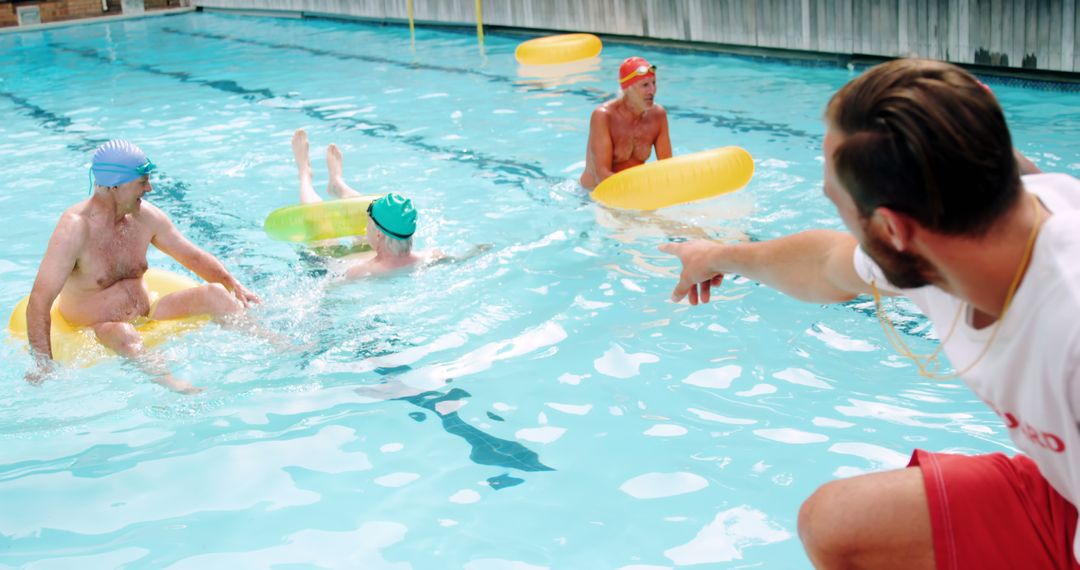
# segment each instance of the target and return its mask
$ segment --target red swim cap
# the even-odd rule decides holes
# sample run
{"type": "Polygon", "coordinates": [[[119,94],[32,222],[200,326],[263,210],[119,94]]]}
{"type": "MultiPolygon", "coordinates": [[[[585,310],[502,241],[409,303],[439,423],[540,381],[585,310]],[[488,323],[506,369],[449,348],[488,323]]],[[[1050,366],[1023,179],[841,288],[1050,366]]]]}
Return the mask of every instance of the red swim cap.
{"type": "Polygon", "coordinates": [[[624,89],[641,80],[655,77],[656,66],[651,64],[644,58],[635,56],[626,59],[621,65],[619,71],[619,79],[620,87],[624,89]]]}

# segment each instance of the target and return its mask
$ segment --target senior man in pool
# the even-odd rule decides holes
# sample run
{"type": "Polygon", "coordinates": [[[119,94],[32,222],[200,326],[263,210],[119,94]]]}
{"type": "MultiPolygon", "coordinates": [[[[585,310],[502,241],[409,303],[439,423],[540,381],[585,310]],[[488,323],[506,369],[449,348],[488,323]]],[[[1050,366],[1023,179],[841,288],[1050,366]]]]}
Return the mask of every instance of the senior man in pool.
{"type": "MultiPolygon", "coordinates": [[[[355,239],[355,246],[370,245],[370,250],[345,256],[348,265],[344,276],[349,279],[378,275],[437,261],[446,257],[438,250],[413,251],[413,239],[417,226],[417,213],[411,200],[395,193],[390,193],[371,202],[367,211],[368,220],[366,233],[362,242],[358,235],[355,239]]],[[[299,201],[303,204],[318,203],[324,201],[314,190],[309,153],[309,142],[305,129],[296,129],[292,139],[292,148],[298,171],[299,183],[299,201]]],[[[337,200],[363,196],[345,182],[343,172],[343,153],[334,143],[327,146],[327,168],[329,176],[326,192],[337,200]]],[[[327,251],[325,243],[313,244],[317,250],[327,251]]]]}
{"type": "Polygon", "coordinates": [[[175,378],[159,360],[144,354],[141,336],[135,328],[136,321],[177,319],[198,315],[224,316],[237,313],[260,299],[239,283],[214,256],[196,246],[181,234],[165,213],[142,198],[153,190],[149,177],[154,165],[134,143],[114,139],[97,148],[92,158],[93,194],[66,210],[56,225],[41,263],[26,308],[28,340],[38,368],[27,375],[29,380],[38,381],[53,368],[50,309],[57,300],[60,314],[72,325],[92,329],[100,343],[139,364],[156,382],[181,393],[198,391],[186,381],[175,378]],[[151,243],[209,283],[153,299],[141,278],[148,268],[147,252],[151,243]]]}
{"type": "Polygon", "coordinates": [[[654,149],[658,160],[670,158],[672,154],[666,110],[654,102],[657,89],[655,67],[642,57],[629,57],[621,64],[618,77],[620,92],[617,97],[598,106],[591,115],[585,169],[580,178],[580,185],[590,190],[615,173],[647,162],[654,149]]]}
{"type": "Polygon", "coordinates": [[[703,242],[664,245],[660,249],[679,257],[684,267],[672,298],[706,302],[725,274],[737,273],[814,303],[847,302],[859,295],[872,295],[889,341],[928,379],[962,379],[1003,421],[1003,426],[1021,455],[964,455],[915,450],[907,467],[827,482],[801,506],[798,530],[811,561],[819,568],[931,569],[992,568],[1078,568],[1077,502],[1080,498],[1080,257],[1080,180],[1061,174],[1021,175],[1000,105],[968,72],[948,63],[925,60],[897,60],[874,67],[835,93],[825,110],[824,191],[849,231],[813,230],[759,243],[726,244],[703,242]],[[879,303],[882,295],[906,295],[931,319],[942,338],[940,349],[927,356],[911,352],[879,303]],[[941,351],[956,372],[944,375],[941,351]]]}

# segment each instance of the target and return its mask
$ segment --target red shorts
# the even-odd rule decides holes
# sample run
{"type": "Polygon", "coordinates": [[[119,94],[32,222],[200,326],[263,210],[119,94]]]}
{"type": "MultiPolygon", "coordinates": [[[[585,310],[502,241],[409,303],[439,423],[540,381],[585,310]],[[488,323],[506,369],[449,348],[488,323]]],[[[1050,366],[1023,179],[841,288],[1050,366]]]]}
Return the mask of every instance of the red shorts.
{"type": "Polygon", "coordinates": [[[973,456],[937,453],[915,450],[908,465],[921,467],[929,505],[937,570],[982,569],[1080,569],[1073,552],[1072,544],[1077,525],[1077,509],[1051,487],[1030,458],[1021,455],[1011,458],[1001,453],[973,456]]]}

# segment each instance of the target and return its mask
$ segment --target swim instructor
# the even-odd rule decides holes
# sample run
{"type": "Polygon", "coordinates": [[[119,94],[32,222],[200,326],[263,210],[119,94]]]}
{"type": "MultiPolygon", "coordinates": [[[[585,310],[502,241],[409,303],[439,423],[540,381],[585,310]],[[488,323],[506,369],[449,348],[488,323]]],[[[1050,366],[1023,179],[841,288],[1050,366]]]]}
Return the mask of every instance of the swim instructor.
{"type": "Polygon", "coordinates": [[[657,160],[669,159],[672,155],[666,110],[654,102],[657,90],[656,67],[641,57],[629,57],[620,66],[618,79],[620,88],[619,96],[598,106],[591,115],[585,169],[580,178],[580,184],[587,189],[592,189],[605,179],[617,172],[645,163],[655,149],[657,160]]]}
{"type": "Polygon", "coordinates": [[[1080,180],[1059,173],[1021,176],[1003,111],[996,100],[966,71],[945,62],[905,59],[876,66],[834,94],[825,111],[824,190],[849,232],[813,230],[759,243],[729,244],[702,242],[663,245],[661,250],[678,256],[684,267],[672,298],[706,302],[725,274],[737,273],[814,303],[844,302],[862,294],[874,296],[889,341],[928,379],[961,378],[1000,418],[1020,454],[963,455],[916,449],[908,467],[826,482],[800,508],[798,530],[811,562],[818,568],[931,569],[1080,568],[1076,505],[1080,494],[1080,244],[1080,180]],[[934,354],[915,355],[880,305],[880,295],[909,297],[933,321],[954,374],[934,354]]]}
{"type": "Polygon", "coordinates": [[[133,323],[141,319],[167,320],[199,315],[221,316],[236,313],[260,299],[239,283],[214,256],[194,245],[179,232],[165,213],[142,198],[153,190],[149,175],[156,167],[136,145],[123,140],[112,140],[97,148],[92,159],[93,188],[91,196],[66,210],[58,221],[41,262],[26,308],[28,340],[38,368],[27,379],[39,379],[53,367],[50,333],[52,304],[57,300],[60,314],[72,325],[92,329],[100,343],[126,357],[133,359],[159,383],[175,391],[188,392],[195,390],[188,382],[175,378],[160,364],[144,357],[141,338],[133,323]],[[147,254],[150,243],[207,281],[206,285],[152,299],[141,278],[148,268],[147,254]]]}

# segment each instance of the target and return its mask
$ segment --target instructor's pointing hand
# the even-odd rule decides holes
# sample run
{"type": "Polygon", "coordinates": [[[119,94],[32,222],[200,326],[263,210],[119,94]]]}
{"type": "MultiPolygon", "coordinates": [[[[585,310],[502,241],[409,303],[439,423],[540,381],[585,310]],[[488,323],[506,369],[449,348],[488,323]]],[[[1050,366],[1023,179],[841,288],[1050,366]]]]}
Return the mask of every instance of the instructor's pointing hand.
{"type": "Polygon", "coordinates": [[[691,305],[696,305],[700,302],[709,303],[711,296],[711,287],[721,285],[724,275],[715,269],[712,262],[723,244],[701,240],[682,243],[670,243],[659,246],[660,251],[678,257],[682,265],[679,282],[672,293],[672,302],[679,302],[688,296],[691,305]]]}

